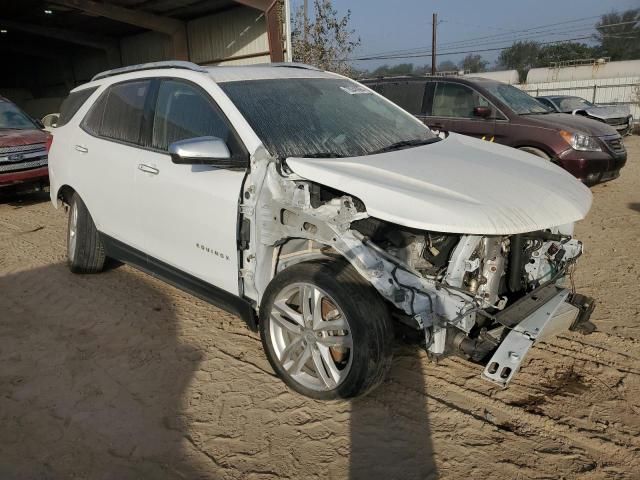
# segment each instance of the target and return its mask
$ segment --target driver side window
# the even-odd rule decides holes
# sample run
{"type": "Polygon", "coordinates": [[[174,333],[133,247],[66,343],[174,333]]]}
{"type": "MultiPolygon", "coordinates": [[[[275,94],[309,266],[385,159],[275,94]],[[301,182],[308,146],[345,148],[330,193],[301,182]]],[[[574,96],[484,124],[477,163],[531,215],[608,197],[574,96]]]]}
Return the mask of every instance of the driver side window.
{"type": "Polygon", "coordinates": [[[479,119],[473,114],[474,107],[481,106],[487,106],[494,110],[492,117],[495,116],[495,109],[484,97],[474,90],[464,85],[460,84],[441,82],[437,82],[433,101],[432,116],[460,118],[479,119]]]}
{"type": "Polygon", "coordinates": [[[231,131],[227,121],[223,115],[203,91],[185,82],[174,80],[162,80],[159,87],[154,118],[152,136],[152,148],[167,151],[170,144],[176,141],[207,136],[219,137],[229,145],[231,131]]]}

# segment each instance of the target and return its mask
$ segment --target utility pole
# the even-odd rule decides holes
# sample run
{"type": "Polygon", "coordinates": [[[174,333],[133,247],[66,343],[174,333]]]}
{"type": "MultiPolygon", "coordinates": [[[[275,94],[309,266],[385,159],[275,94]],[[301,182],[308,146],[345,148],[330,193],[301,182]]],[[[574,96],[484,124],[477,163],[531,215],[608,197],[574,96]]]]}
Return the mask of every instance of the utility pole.
{"type": "Polygon", "coordinates": [[[308,0],[304,0],[303,6],[304,22],[304,33],[303,31],[304,41],[305,45],[309,44],[308,43],[308,0]]]}
{"type": "Polygon", "coordinates": [[[434,75],[436,74],[436,37],[437,17],[437,13],[433,13],[432,16],[432,59],[431,74],[434,75]]]}

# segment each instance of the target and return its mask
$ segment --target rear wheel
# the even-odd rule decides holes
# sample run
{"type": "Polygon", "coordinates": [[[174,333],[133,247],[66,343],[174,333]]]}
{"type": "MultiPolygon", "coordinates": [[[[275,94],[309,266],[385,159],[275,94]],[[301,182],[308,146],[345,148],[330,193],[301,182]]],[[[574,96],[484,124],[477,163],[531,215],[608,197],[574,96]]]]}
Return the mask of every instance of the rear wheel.
{"type": "Polygon", "coordinates": [[[551,159],[549,155],[547,153],[540,149],[534,147],[530,147],[524,146],[526,147],[519,147],[520,150],[527,152],[542,158],[546,160],[550,160],[551,159]]]}
{"type": "Polygon", "coordinates": [[[104,248],[98,232],[92,219],[84,203],[78,194],[74,193],[71,198],[68,223],[67,247],[68,259],[68,264],[71,271],[75,273],[95,273],[100,272],[103,268],[105,260],[104,248]]]}
{"type": "Polygon", "coordinates": [[[264,349],[273,368],[286,384],[298,392],[310,397],[320,399],[346,398],[364,394],[381,383],[391,364],[393,339],[393,329],[386,306],[377,293],[348,263],[340,262],[312,262],[295,265],[280,273],[270,284],[265,293],[260,311],[260,330],[264,349]]]}

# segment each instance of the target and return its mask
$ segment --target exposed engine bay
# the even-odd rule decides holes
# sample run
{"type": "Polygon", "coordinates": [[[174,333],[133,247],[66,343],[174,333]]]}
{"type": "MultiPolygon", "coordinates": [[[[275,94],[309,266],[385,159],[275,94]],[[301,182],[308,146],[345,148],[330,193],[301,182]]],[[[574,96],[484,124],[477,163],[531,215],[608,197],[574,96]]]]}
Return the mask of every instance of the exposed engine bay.
{"type": "Polygon", "coordinates": [[[513,235],[474,235],[416,230],[370,217],[362,201],[345,193],[307,181],[290,172],[278,171],[272,162],[263,170],[262,185],[248,183],[242,210],[241,242],[244,246],[242,276],[245,295],[258,301],[271,278],[292,264],[313,259],[342,257],[351,263],[390,305],[393,316],[419,339],[420,344],[432,355],[461,354],[472,361],[486,363],[484,377],[504,387],[516,372],[525,354],[534,342],[561,329],[594,329],[588,320],[594,305],[592,300],[564,287],[562,283],[569,279],[576,261],[582,253],[582,242],[572,238],[573,224],[513,235]],[[269,260],[256,263],[260,258],[269,260]]]}

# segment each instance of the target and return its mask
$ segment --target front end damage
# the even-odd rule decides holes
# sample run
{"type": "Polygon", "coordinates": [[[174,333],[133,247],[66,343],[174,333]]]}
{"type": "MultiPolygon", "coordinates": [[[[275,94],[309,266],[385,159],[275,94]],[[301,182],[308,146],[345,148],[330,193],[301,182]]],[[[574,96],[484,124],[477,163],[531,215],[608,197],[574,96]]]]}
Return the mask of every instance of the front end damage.
{"type": "Polygon", "coordinates": [[[252,160],[252,171],[247,180],[240,207],[242,256],[241,283],[244,295],[259,304],[267,285],[276,274],[295,263],[317,259],[346,258],[391,306],[392,315],[416,336],[429,353],[435,356],[460,354],[471,360],[485,365],[483,378],[505,387],[518,370],[532,344],[564,330],[592,331],[594,327],[588,320],[594,306],[593,300],[564,287],[582,251],[582,243],[572,238],[572,226],[562,226],[516,235],[472,235],[425,231],[404,227],[370,217],[359,199],[336,190],[320,186],[296,175],[269,158],[265,151],[258,151],[252,160]]]}

